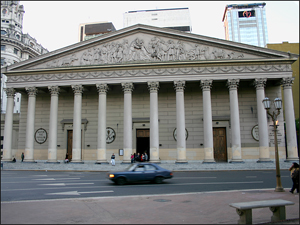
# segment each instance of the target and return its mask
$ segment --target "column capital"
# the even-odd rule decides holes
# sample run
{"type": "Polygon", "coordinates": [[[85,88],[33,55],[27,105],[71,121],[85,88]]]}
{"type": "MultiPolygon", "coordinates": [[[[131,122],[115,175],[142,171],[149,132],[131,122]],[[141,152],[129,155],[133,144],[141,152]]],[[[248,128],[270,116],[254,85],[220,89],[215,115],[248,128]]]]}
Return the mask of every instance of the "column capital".
{"type": "Polygon", "coordinates": [[[282,85],[284,89],[291,88],[292,88],[293,82],[294,84],[294,80],[295,78],[294,77],[290,77],[288,78],[282,78],[281,82],[281,86],[282,85]]]}
{"type": "Polygon", "coordinates": [[[25,87],[25,89],[27,92],[29,96],[36,96],[38,92],[38,89],[35,87],[25,87]]]}
{"type": "Polygon", "coordinates": [[[150,81],[152,82],[147,82],[149,91],[152,92],[157,92],[159,89],[159,82],[155,81],[150,81]]]}
{"type": "Polygon", "coordinates": [[[126,93],[127,92],[132,92],[134,88],[133,83],[121,83],[123,91],[126,93]]]}
{"type": "Polygon", "coordinates": [[[81,85],[71,85],[71,86],[73,90],[74,94],[82,94],[83,92],[83,86],[81,85]]]}
{"type": "Polygon", "coordinates": [[[48,86],[48,89],[51,95],[58,95],[60,90],[61,89],[57,86],[48,86]]]}
{"type": "Polygon", "coordinates": [[[253,83],[256,89],[264,89],[264,88],[266,84],[267,79],[265,78],[256,78],[254,82],[253,83]]]}
{"type": "Polygon", "coordinates": [[[228,79],[227,82],[227,87],[231,90],[236,90],[237,89],[239,85],[239,81],[241,80],[237,79],[228,79]]]}
{"type": "Polygon", "coordinates": [[[174,81],[174,87],[176,91],[183,91],[185,87],[185,81],[181,80],[178,80],[174,81]]]}
{"type": "Polygon", "coordinates": [[[204,90],[210,90],[212,88],[212,84],[213,80],[209,79],[211,80],[200,80],[200,85],[203,91],[204,90]]]}
{"type": "Polygon", "coordinates": [[[13,88],[4,88],[4,90],[6,93],[7,97],[14,97],[16,93],[15,89],[13,88]]]}
{"type": "Polygon", "coordinates": [[[105,83],[99,83],[97,84],[96,85],[99,95],[101,93],[107,93],[109,89],[108,85],[105,83]]]}

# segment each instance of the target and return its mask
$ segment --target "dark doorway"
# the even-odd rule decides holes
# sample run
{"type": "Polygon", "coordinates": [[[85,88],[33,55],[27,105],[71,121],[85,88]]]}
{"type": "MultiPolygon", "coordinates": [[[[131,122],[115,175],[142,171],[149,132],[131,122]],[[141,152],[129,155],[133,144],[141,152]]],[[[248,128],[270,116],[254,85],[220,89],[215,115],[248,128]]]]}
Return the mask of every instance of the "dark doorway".
{"type": "Polygon", "coordinates": [[[140,155],[145,153],[146,152],[148,156],[148,160],[150,160],[150,129],[137,129],[136,132],[136,153],[140,153],[140,155]]]}
{"type": "Polygon", "coordinates": [[[70,162],[72,158],[72,146],[73,140],[72,142],[73,136],[73,130],[68,130],[67,133],[67,154],[66,156],[69,160],[70,162]]]}
{"type": "Polygon", "coordinates": [[[224,127],[216,127],[218,128],[213,128],[213,136],[214,154],[214,158],[216,162],[227,162],[227,153],[226,134],[226,128],[224,127]]]}

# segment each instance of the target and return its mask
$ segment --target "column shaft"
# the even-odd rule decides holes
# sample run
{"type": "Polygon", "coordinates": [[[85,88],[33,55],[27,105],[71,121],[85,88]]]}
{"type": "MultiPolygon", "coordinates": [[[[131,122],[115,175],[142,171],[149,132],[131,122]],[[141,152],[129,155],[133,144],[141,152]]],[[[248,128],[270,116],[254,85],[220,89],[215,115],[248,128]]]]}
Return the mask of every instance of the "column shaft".
{"type": "Polygon", "coordinates": [[[28,93],[28,108],[27,115],[26,134],[25,153],[24,163],[25,162],[35,162],[34,159],[34,137],[35,131],[34,133],[35,117],[35,111],[36,99],[37,89],[34,87],[30,87],[26,88],[26,90],[28,93]]]}
{"type": "Polygon", "coordinates": [[[286,125],[286,130],[287,150],[287,161],[299,161],[299,158],[297,146],[297,139],[295,121],[295,117],[293,99],[292,89],[292,85],[294,81],[294,78],[283,78],[282,83],[284,91],[284,109],[286,125]]]}
{"type": "Polygon", "coordinates": [[[201,80],[200,83],[203,93],[203,114],[204,134],[204,159],[203,163],[215,163],[214,157],[213,140],[212,110],[211,103],[211,94],[212,80],[201,80]]]}
{"type": "Polygon", "coordinates": [[[240,123],[239,114],[239,108],[238,97],[237,88],[239,84],[239,79],[235,79],[231,80],[228,80],[227,85],[229,87],[230,97],[230,114],[231,130],[232,158],[231,163],[240,162],[244,162],[242,161],[241,146],[240,123]]]}
{"type": "Polygon", "coordinates": [[[49,86],[48,88],[51,94],[50,112],[49,129],[49,137],[48,142],[49,140],[48,151],[48,163],[58,163],[57,158],[57,134],[58,130],[57,130],[58,110],[58,103],[59,87],[57,86],[49,86]]]}
{"type": "Polygon", "coordinates": [[[267,79],[256,79],[255,80],[254,84],[256,88],[257,106],[258,121],[259,133],[259,158],[258,162],[271,162],[270,158],[269,143],[268,127],[267,118],[267,113],[262,102],[265,97],[265,93],[264,89],[266,82],[267,79]]]}
{"type": "Polygon", "coordinates": [[[3,156],[2,161],[12,162],[12,147],[13,123],[13,114],[14,102],[15,90],[12,88],[7,88],[5,89],[7,96],[7,105],[5,117],[4,137],[3,144],[3,156]]]}
{"type": "Polygon", "coordinates": [[[134,87],[132,83],[121,83],[124,93],[124,130],[123,135],[124,135],[123,139],[124,151],[123,162],[121,163],[131,163],[132,145],[132,92],[134,87]]]}
{"type": "Polygon", "coordinates": [[[148,82],[148,87],[150,91],[150,161],[154,163],[160,163],[159,154],[159,133],[158,114],[158,96],[159,82],[148,82]]]}
{"type": "Polygon", "coordinates": [[[99,95],[98,114],[98,136],[97,155],[97,159],[96,163],[108,164],[106,152],[106,105],[106,100],[108,88],[107,84],[96,84],[98,91],[99,95]]]}
{"type": "Polygon", "coordinates": [[[185,124],[185,112],[184,99],[184,95],[185,81],[174,81],[174,85],[176,92],[176,110],[177,138],[177,158],[176,163],[187,163],[186,154],[186,145],[185,124]]]}

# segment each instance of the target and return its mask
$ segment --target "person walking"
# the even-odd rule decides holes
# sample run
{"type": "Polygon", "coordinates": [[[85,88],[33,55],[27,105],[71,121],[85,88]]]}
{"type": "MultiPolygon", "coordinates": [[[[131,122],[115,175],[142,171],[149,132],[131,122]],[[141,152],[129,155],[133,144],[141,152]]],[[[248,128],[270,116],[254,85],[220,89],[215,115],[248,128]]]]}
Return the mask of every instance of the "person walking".
{"type": "Polygon", "coordinates": [[[149,160],[148,157],[147,153],[145,151],[144,155],[145,161],[148,161],[149,160]]]}
{"type": "Polygon", "coordinates": [[[288,192],[294,193],[295,188],[296,189],[298,194],[299,192],[299,164],[295,162],[294,162],[290,168],[289,167],[289,171],[291,171],[291,176],[293,184],[293,185],[290,191],[288,192]]]}
{"type": "Polygon", "coordinates": [[[134,156],[135,155],[131,154],[131,163],[135,162],[134,161],[134,156]]]}
{"type": "Polygon", "coordinates": [[[112,166],[115,166],[115,157],[114,152],[111,157],[111,160],[112,166]]]}
{"type": "Polygon", "coordinates": [[[23,162],[24,158],[24,153],[22,151],[21,158],[21,162],[23,162]]]}
{"type": "Polygon", "coordinates": [[[145,162],[144,161],[145,157],[144,159],[144,154],[142,154],[141,157],[141,162],[145,162]]]}

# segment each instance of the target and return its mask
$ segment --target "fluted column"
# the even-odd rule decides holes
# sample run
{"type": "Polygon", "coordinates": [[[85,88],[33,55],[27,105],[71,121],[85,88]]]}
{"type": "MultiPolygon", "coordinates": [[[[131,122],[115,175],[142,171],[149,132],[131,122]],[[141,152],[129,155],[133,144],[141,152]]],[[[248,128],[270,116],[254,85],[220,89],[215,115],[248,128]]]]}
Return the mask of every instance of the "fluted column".
{"type": "Polygon", "coordinates": [[[297,146],[297,139],[295,123],[295,117],[293,100],[292,87],[294,80],[293,76],[290,78],[283,78],[281,83],[283,87],[284,95],[284,110],[286,126],[286,130],[287,150],[288,154],[287,155],[287,161],[299,161],[298,151],[297,146]]]}
{"type": "Polygon", "coordinates": [[[185,112],[184,99],[184,95],[185,81],[174,81],[174,87],[176,91],[176,114],[177,134],[177,158],[176,163],[187,163],[186,154],[186,146],[185,125],[185,112]]]}
{"type": "Polygon", "coordinates": [[[215,163],[214,157],[213,140],[212,116],[211,98],[211,94],[212,80],[200,80],[200,85],[202,89],[203,97],[203,114],[204,134],[204,159],[203,163],[215,163]]]}
{"type": "Polygon", "coordinates": [[[28,94],[28,108],[27,115],[26,134],[25,153],[25,157],[23,162],[35,162],[34,159],[34,137],[35,131],[34,133],[35,117],[35,116],[36,96],[38,91],[36,88],[37,87],[27,87],[25,88],[28,94]]]}
{"type": "Polygon", "coordinates": [[[229,79],[227,82],[227,86],[229,87],[230,97],[230,114],[231,130],[232,158],[230,162],[233,163],[238,163],[242,162],[241,145],[240,124],[239,110],[238,95],[237,90],[239,83],[239,79],[229,79]]]}
{"type": "Polygon", "coordinates": [[[260,79],[255,79],[254,84],[256,88],[257,108],[258,119],[259,137],[259,160],[256,162],[273,162],[270,160],[269,141],[268,128],[267,117],[267,113],[262,102],[265,97],[265,93],[264,88],[266,84],[267,79],[263,78],[258,78],[260,79]]]}
{"type": "Polygon", "coordinates": [[[74,94],[74,104],[73,123],[73,130],[72,155],[72,159],[71,163],[84,163],[82,162],[81,153],[81,123],[82,103],[82,98],[83,86],[81,85],[72,85],[72,87],[74,94]]]}
{"type": "Polygon", "coordinates": [[[132,145],[132,92],[134,88],[133,83],[121,83],[123,91],[124,91],[124,126],[123,139],[124,151],[123,162],[121,163],[131,163],[132,145]]]}
{"type": "Polygon", "coordinates": [[[160,163],[159,154],[159,133],[158,114],[158,98],[159,82],[148,82],[148,88],[150,92],[150,161],[154,163],[160,163]]]}
{"type": "Polygon", "coordinates": [[[57,130],[58,108],[58,99],[60,88],[57,86],[48,86],[49,91],[51,95],[50,111],[49,130],[49,134],[48,153],[48,159],[47,163],[59,163],[57,160],[57,136],[58,128],[57,130]]]}
{"type": "Polygon", "coordinates": [[[15,90],[12,88],[6,88],[3,90],[5,90],[7,97],[7,105],[5,117],[4,135],[3,146],[3,157],[1,161],[6,162],[12,162],[12,145],[13,125],[13,114],[14,102],[15,90]]]}
{"type": "Polygon", "coordinates": [[[98,111],[98,133],[97,152],[97,159],[96,164],[108,164],[106,153],[106,102],[107,92],[109,89],[107,83],[102,83],[104,84],[96,84],[99,96],[98,111]]]}

